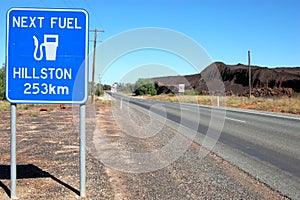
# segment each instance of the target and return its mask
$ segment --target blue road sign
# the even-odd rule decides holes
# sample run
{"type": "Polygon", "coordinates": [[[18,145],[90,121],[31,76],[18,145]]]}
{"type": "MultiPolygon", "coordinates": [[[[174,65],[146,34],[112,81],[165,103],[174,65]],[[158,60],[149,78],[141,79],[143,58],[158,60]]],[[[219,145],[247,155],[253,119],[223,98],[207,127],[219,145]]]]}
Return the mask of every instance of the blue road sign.
{"type": "Polygon", "coordinates": [[[88,95],[88,21],[88,15],[85,10],[69,9],[51,9],[29,8],[11,8],[7,14],[7,36],[6,59],[6,96],[9,102],[14,103],[26,103],[30,104],[41,103],[67,103],[82,104],[86,102],[88,95]]]}

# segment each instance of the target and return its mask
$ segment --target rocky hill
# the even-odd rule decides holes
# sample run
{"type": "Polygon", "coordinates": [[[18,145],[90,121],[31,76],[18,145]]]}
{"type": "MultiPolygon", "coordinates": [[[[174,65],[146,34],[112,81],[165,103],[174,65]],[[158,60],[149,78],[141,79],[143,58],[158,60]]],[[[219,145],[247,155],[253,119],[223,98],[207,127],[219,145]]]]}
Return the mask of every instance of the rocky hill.
{"type": "MultiPolygon", "coordinates": [[[[183,76],[174,76],[153,78],[158,94],[166,93],[178,93],[178,84],[185,84],[185,90],[194,90],[199,92],[199,94],[206,94],[218,92],[226,93],[226,95],[230,95],[249,96],[249,69],[247,65],[240,64],[234,65],[227,65],[221,62],[215,62],[210,65],[201,72],[202,73],[183,76]]],[[[300,92],[300,67],[280,68],[271,68],[255,66],[251,66],[251,77],[252,95],[257,97],[284,96],[292,96],[300,92]]]]}

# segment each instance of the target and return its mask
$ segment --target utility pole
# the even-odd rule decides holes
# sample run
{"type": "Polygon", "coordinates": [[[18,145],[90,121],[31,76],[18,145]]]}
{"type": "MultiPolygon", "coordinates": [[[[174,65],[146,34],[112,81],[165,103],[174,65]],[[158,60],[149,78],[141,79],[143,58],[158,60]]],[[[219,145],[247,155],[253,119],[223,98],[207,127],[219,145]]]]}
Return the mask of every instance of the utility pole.
{"type": "Polygon", "coordinates": [[[94,29],[96,30],[90,30],[90,32],[94,32],[94,41],[93,39],[94,45],[93,61],[92,66],[92,86],[91,91],[92,89],[91,94],[91,101],[92,105],[94,102],[94,98],[95,90],[94,85],[95,69],[96,53],[96,52],[97,36],[98,32],[104,32],[104,30],[100,30],[94,29]]]}
{"type": "Polygon", "coordinates": [[[252,83],[251,79],[252,81],[251,76],[251,72],[250,57],[250,52],[248,49],[248,61],[249,75],[249,98],[251,98],[251,86],[252,84],[251,81],[252,83]]]}
{"type": "Polygon", "coordinates": [[[99,80],[99,89],[101,95],[103,88],[101,84],[102,80],[102,76],[101,73],[98,74],[99,78],[98,76],[99,80]]]}

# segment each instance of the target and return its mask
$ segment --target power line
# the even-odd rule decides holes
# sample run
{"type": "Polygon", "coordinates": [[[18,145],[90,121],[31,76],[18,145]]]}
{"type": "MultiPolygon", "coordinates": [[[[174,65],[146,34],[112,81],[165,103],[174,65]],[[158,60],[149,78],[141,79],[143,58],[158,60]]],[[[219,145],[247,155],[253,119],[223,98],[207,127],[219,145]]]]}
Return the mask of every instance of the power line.
{"type": "Polygon", "coordinates": [[[97,26],[100,25],[101,29],[105,29],[105,27],[103,25],[101,18],[99,16],[99,11],[98,13],[94,11],[95,9],[95,7],[89,5],[89,1],[84,1],[86,5],[88,10],[91,14],[90,17],[90,21],[93,21],[96,26],[97,23],[97,26]]]}

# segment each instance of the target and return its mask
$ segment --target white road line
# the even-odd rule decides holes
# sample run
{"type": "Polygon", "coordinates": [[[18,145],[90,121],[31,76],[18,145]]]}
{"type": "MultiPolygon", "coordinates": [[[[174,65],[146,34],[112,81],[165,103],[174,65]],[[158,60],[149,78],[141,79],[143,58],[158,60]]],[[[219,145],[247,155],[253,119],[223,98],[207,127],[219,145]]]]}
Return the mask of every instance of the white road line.
{"type": "Polygon", "coordinates": [[[224,118],[226,119],[238,122],[245,123],[247,122],[242,120],[226,117],[224,118]]]}
{"type": "MultiPolygon", "coordinates": [[[[213,109],[220,109],[231,112],[247,113],[259,115],[275,117],[280,118],[291,119],[296,120],[300,120],[300,117],[296,116],[298,115],[291,114],[287,114],[271,112],[263,111],[242,109],[240,108],[224,107],[220,107],[205,105],[198,105],[201,109],[201,107],[213,109]]],[[[191,104],[185,103],[187,104],[185,105],[193,105],[191,104]]],[[[182,104],[184,104],[183,102],[182,104]]]]}

